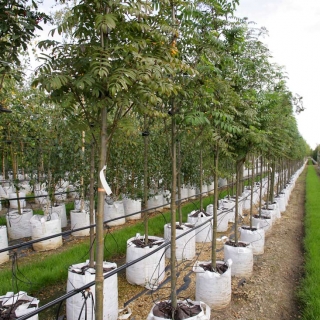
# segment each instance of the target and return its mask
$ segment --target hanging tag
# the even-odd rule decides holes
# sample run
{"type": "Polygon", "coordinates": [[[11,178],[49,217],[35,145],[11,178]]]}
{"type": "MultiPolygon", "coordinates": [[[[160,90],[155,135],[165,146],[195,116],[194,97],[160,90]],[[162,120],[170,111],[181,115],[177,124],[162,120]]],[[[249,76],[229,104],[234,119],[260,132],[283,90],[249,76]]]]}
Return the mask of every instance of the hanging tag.
{"type": "Polygon", "coordinates": [[[106,180],[103,172],[106,168],[106,166],[104,166],[100,172],[100,180],[105,191],[107,195],[110,195],[112,193],[111,189],[108,184],[106,180]]]}

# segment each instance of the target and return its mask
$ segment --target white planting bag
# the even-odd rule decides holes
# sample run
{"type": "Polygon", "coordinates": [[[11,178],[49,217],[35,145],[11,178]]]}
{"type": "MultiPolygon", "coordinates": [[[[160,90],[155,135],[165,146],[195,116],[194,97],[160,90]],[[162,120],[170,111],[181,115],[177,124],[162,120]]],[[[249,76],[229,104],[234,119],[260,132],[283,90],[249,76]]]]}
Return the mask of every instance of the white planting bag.
{"type": "MultiPolygon", "coordinates": [[[[32,235],[31,233],[32,240],[37,240],[46,237],[61,233],[61,221],[59,216],[57,213],[53,213],[47,216],[38,215],[34,215],[30,220],[32,228],[32,235]]],[[[62,235],[36,243],[33,243],[33,249],[36,251],[43,251],[55,249],[62,246],[62,235]]]]}
{"type": "MultiPolygon", "coordinates": [[[[165,275],[165,247],[153,254],[142,260],[126,268],[126,278],[129,283],[142,286],[152,290],[155,290],[158,286],[164,279],[165,275]]],[[[126,263],[128,263],[141,257],[146,254],[151,252],[157,248],[161,244],[166,240],[162,238],[154,236],[148,236],[148,239],[154,242],[156,242],[159,244],[155,244],[151,247],[147,246],[143,247],[139,247],[131,241],[138,239],[145,241],[138,233],[137,236],[129,239],[127,242],[126,263]]]]}
{"type": "Polygon", "coordinates": [[[230,259],[227,261],[217,261],[217,264],[224,264],[229,268],[222,274],[216,272],[212,272],[204,269],[201,265],[206,265],[211,263],[211,261],[197,261],[193,267],[193,270],[196,274],[196,295],[195,293],[196,300],[205,302],[211,309],[218,310],[222,309],[228,306],[231,300],[231,268],[232,262],[230,259]]]}
{"type": "Polygon", "coordinates": [[[13,211],[10,211],[6,216],[7,226],[9,239],[15,240],[16,239],[20,239],[26,237],[31,237],[31,228],[30,219],[32,218],[33,214],[33,210],[29,209],[23,209],[25,210],[21,210],[21,215],[17,210],[13,211]]]}
{"type": "MultiPolygon", "coordinates": [[[[185,260],[191,260],[194,258],[195,254],[195,230],[193,230],[180,238],[176,240],[176,258],[178,261],[185,260]]],[[[171,225],[169,224],[165,224],[164,227],[164,239],[169,240],[171,240],[171,225]]],[[[185,225],[181,225],[180,227],[176,229],[176,236],[178,236],[184,233],[188,230],[190,230],[190,228],[189,227],[185,225]]],[[[169,245],[166,249],[165,253],[166,257],[170,259],[171,257],[171,250],[169,245]]]]}
{"type": "MultiPolygon", "coordinates": [[[[0,226],[0,249],[3,249],[8,247],[8,241],[7,230],[6,226],[0,226]]],[[[8,261],[9,259],[9,252],[7,251],[0,253],[0,264],[1,264],[8,261]]]]}
{"type": "MultiPolygon", "coordinates": [[[[66,300],[66,311],[68,320],[76,320],[95,319],[95,286],[92,286],[83,293],[79,293],[71,297],[66,300]]],[[[103,291],[103,320],[117,320],[118,316],[118,287],[117,274],[115,274],[104,280],[103,291]]],[[[84,263],[81,263],[70,266],[68,272],[67,293],[72,290],[83,286],[95,280],[95,269],[88,268],[88,262],[84,263]]],[[[104,262],[103,267],[104,269],[117,268],[116,263],[104,262]]],[[[106,275],[109,271],[108,271],[103,273],[106,275]]]]}

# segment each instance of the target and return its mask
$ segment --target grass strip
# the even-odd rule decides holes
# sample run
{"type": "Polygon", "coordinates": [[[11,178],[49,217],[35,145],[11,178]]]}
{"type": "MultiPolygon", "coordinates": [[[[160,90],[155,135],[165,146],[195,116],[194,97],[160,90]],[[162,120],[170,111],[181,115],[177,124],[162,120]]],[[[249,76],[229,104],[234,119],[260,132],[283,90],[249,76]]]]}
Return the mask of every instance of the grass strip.
{"type": "Polygon", "coordinates": [[[303,307],[302,319],[309,320],[313,320],[320,319],[320,256],[319,252],[320,236],[320,221],[319,217],[320,211],[320,199],[319,195],[320,189],[320,181],[315,168],[313,165],[309,165],[308,168],[306,180],[306,192],[305,215],[304,226],[305,224],[305,236],[304,240],[305,256],[305,276],[302,282],[299,294],[303,307]]]}
{"type": "MultiPolygon", "coordinates": [[[[4,295],[7,291],[25,291],[32,295],[37,295],[37,291],[42,291],[49,287],[60,283],[66,281],[68,269],[70,265],[86,261],[89,257],[89,240],[83,241],[75,239],[72,246],[65,249],[47,252],[22,259],[18,259],[12,264],[12,268],[8,269],[8,264],[1,266],[0,273],[1,284],[0,295],[4,295]]],[[[140,221],[133,225],[124,226],[120,229],[111,232],[107,231],[105,237],[105,260],[108,261],[117,258],[125,257],[127,240],[138,233],[143,234],[144,230],[143,222],[140,221]]],[[[149,235],[163,236],[164,224],[170,222],[170,212],[165,212],[149,219],[149,235]]],[[[184,205],[182,209],[183,217],[183,221],[187,221],[187,216],[191,211],[199,208],[199,199],[184,205]]],[[[205,197],[203,202],[204,207],[213,202],[213,196],[205,197]]],[[[223,198],[226,194],[226,190],[219,195],[223,198]]]]}

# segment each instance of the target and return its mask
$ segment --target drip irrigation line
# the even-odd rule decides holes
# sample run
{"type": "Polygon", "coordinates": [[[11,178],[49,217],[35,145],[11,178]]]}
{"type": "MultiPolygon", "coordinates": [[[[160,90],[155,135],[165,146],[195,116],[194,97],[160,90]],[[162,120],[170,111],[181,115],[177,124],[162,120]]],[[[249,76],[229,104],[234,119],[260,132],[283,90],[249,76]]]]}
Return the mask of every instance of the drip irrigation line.
{"type": "MultiPolygon", "coordinates": [[[[19,244],[10,246],[6,248],[0,249],[0,253],[30,245],[46,240],[65,235],[68,235],[74,232],[85,230],[87,229],[96,227],[96,224],[91,224],[93,225],[86,226],[79,228],[74,228],[70,230],[59,233],[38,239],[32,240],[19,244]]],[[[107,224],[114,221],[122,219],[126,217],[134,215],[139,213],[143,213],[155,209],[165,206],[166,205],[160,205],[155,207],[141,210],[142,211],[135,212],[131,214],[121,216],[111,219],[104,221],[104,226],[106,226],[106,230],[110,228],[107,224]]],[[[217,217],[218,216],[225,213],[224,209],[222,212],[218,213],[217,217]]],[[[228,209],[229,210],[235,208],[235,204],[232,208],[228,209]]],[[[239,202],[244,201],[241,198],[239,202]]],[[[212,220],[213,219],[209,219],[207,222],[212,220]]],[[[10,212],[7,213],[10,214],[10,212]]],[[[39,196],[42,197],[44,196],[39,196]]]]}

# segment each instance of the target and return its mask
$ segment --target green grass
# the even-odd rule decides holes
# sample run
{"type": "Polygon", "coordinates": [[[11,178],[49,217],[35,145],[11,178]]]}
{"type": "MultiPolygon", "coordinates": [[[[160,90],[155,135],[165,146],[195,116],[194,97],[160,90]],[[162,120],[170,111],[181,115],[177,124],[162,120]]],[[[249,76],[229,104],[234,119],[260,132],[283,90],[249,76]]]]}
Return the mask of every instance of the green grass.
{"type": "Polygon", "coordinates": [[[308,168],[306,180],[306,187],[305,222],[305,237],[304,241],[305,253],[305,275],[299,292],[299,296],[303,305],[303,312],[302,319],[309,320],[313,320],[320,319],[320,195],[320,180],[314,166],[309,165],[308,168]]]}
{"type": "Polygon", "coordinates": [[[66,214],[69,218],[70,216],[70,211],[74,209],[74,203],[73,201],[65,204],[66,208],[66,214]]]}
{"type": "Polygon", "coordinates": [[[6,226],[6,217],[4,216],[0,216],[0,225],[6,226]]]}
{"type": "MultiPolygon", "coordinates": [[[[34,295],[46,288],[66,281],[67,277],[67,270],[70,265],[82,262],[89,258],[89,240],[77,243],[75,239],[75,243],[62,251],[59,250],[41,254],[33,255],[30,259],[18,261],[19,263],[15,272],[18,278],[17,285],[13,285],[15,279],[9,263],[0,270],[1,287],[0,292],[0,296],[9,291],[13,291],[22,290],[34,295]]],[[[105,260],[109,261],[118,257],[124,257],[126,250],[126,241],[137,233],[144,234],[143,222],[138,222],[134,225],[126,226],[111,233],[107,232],[105,240],[105,260]]],[[[165,212],[149,219],[149,235],[163,236],[164,223],[170,223],[170,212],[165,212]]],[[[183,215],[183,221],[187,221],[187,215],[193,210],[197,209],[199,205],[199,201],[197,200],[192,203],[185,204],[182,209],[183,215]]],[[[213,196],[204,199],[204,207],[213,202],[213,196]]],[[[226,196],[226,192],[221,192],[220,197],[226,196]]]]}

